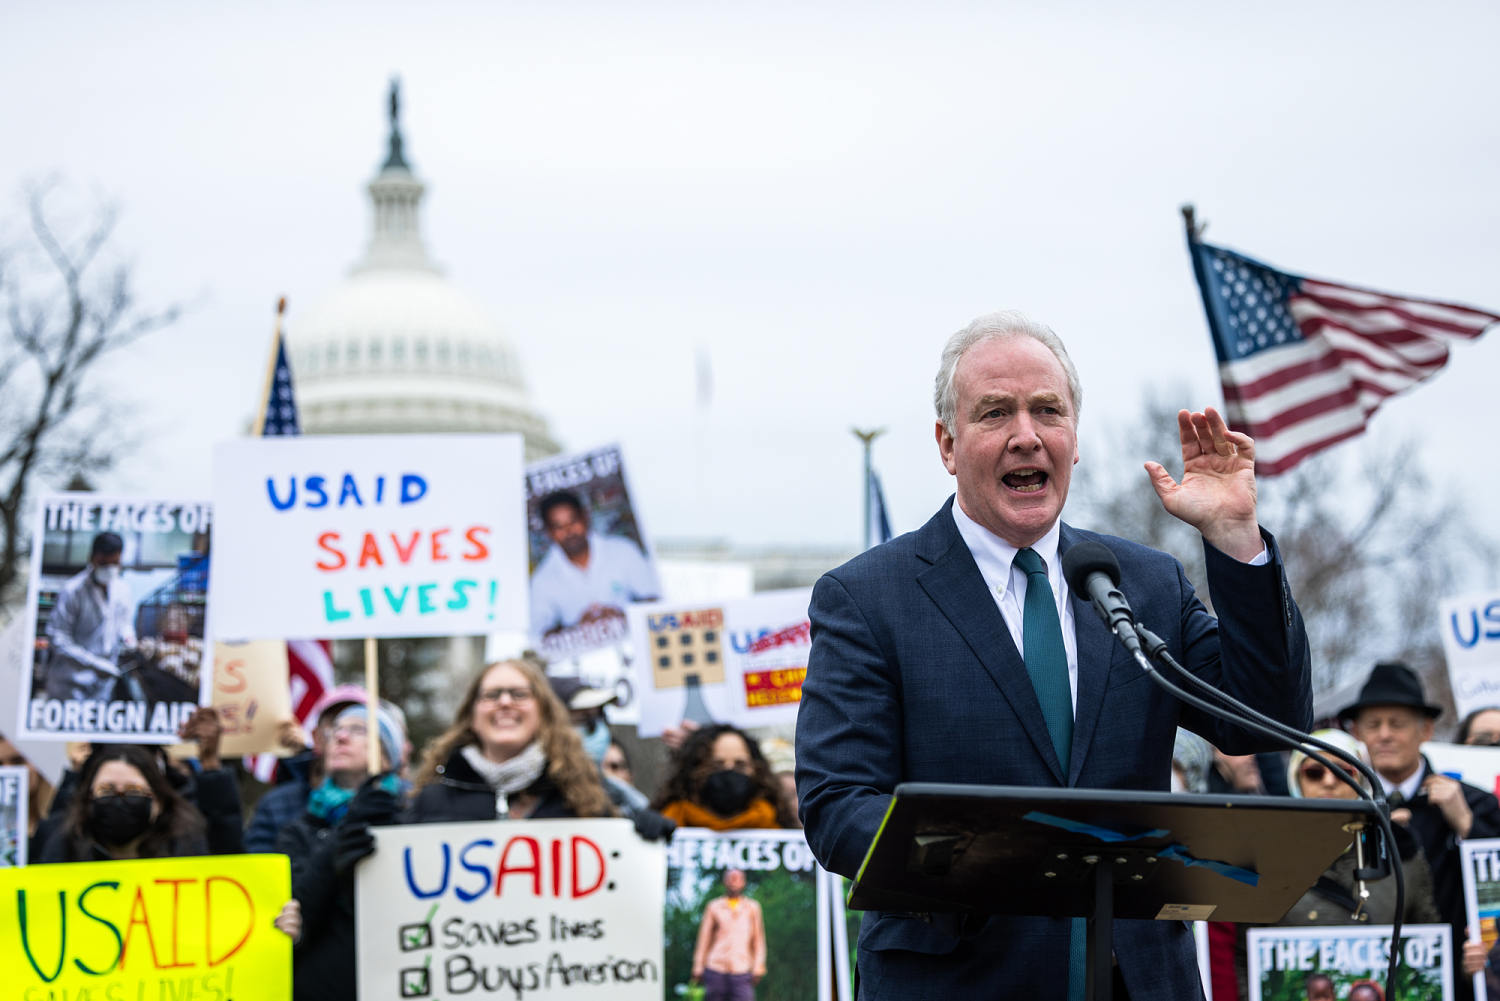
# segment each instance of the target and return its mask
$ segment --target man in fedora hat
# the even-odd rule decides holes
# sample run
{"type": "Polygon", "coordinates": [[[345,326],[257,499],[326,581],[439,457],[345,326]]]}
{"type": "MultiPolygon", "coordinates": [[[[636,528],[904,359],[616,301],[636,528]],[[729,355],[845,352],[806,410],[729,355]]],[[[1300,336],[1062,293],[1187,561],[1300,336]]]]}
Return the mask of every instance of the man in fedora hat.
{"type": "MultiPolygon", "coordinates": [[[[1420,746],[1432,736],[1441,707],[1426,702],[1420,679],[1412,669],[1401,663],[1379,663],[1374,667],[1357,700],[1339,713],[1340,719],[1351,723],[1352,733],[1367,745],[1371,763],[1392,806],[1392,820],[1406,825],[1418,839],[1432,871],[1435,901],[1444,920],[1452,926],[1455,949],[1464,941],[1465,913],[1459,840],[1500,836],[1500,804],[1493,794],[1433,771],[1420,746]]],[[[1472,998],[1472,981],[1455,965],[1455,999],[1472,998]]]]}

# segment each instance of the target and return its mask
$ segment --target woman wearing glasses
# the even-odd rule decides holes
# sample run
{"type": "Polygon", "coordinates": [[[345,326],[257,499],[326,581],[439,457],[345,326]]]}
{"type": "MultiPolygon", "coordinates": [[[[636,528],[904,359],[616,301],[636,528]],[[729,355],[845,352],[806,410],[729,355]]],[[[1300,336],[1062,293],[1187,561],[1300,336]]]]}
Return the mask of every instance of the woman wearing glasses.
{"type": "MultiPolygon", "coordinates": [[[[1313,887],[1290,909],[1279,925],[1290,926],[1355,923],[1352,918],[1357,890],[1353,875],[1357,863],[1353,846],[1331,864],[1313,887]]],[[[1434,901],[1431,872],[1415,839],[1399,823],[1393,825],[1405,878],[1404,923],[1441,923],[1434,901]]],[[[1293,797],[1313,799],[1318,798],[1355,799],[1355,791],[1325,766],[1296,750],[1291,754],[1287,774],[1289,790],[1293,797]]],[[[1370,895],[1357,923],[1388,924],[1393,920],[1395,907],[1395,880],[1391,878],[1366,883],[1370,895]]],[[[1363,745],[1341,730],[1320,730],[1313,735],[1364,759],[1363,745]]],[[[1331,760],[1363,784],[1352,769],[1330,756],[1331,760]]]]}
{"type": "Polygon", "coordinates": [[[39,857],[30,861],[41,863],[205,855],[209,852],[204,816],[175,790],[158,767],[152,749],[136,745],[102,745],[96,747],[81,769],[76,792],[58,829],[51,834],[39,857]]]}
{"type": "Polygon", "coordinates": [[[587,754],[565,708],[538,667],[521,659],[492,663],[470,684],[451,725],[425,752],[416,781],[418,791],[405,819],[414,822],[440,822],[500,819],[618,816],[601,781],[598,767],[587,754]]]}

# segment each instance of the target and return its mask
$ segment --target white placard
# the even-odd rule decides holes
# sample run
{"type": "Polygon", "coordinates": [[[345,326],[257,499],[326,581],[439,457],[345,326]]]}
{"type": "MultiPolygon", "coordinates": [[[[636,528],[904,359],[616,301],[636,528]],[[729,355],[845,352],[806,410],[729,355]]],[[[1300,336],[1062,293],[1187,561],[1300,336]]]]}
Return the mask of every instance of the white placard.
{"type": "Polygon", "coordinates": [[[1469,940],[1483,944],[1486,955],[1486,966],[1473,976],[1475,1001],[1500,1001],[1500,839],[1480,839],[1459,843],[1463,866],[1462,877],[1469,940]]]}
{"type": "Polygon", "coordinates": [[[1434,741],[1423,744],[1421,750],[1434,771],[1487,791],[1500,793],[1500,747],[1459,745],[1434,741]]]}
{"type": "Polygon", "coordinates": [[[629,821],[600,819],[421,824],[373,828],[377,850],[356,869],[358,997],[366,999],[473,996],[608,999],[612,1001],[659,1001],[663,997],[661,920],[667,871],[663,846],[640,840],[629,821]]]}
{"type": "Polygon", "coordinates": [[[642,737],[655,736],[686,719],[754,727],[795,723],[810,648],[809,589],[788,589],[729,600],[686,603],[662,602],[631,606],[629,612],[636,667],[636,687],[641,705],[639,731],[642,737]]]}
{"type": "Polygon", "coordinates": [[[221,640],[475,635],[526,628],[527,608],[521,436],[503,435],[407,435],[241,439],[219,445],[215,450],[214,479],[217,519],[210,585],[214,606],[211,633],[221,640]]]}
{"type": "Polygon", "coordinates": [[[20,738],[18,725],[22,690],[28,691],[32,660],[32,644],[27,640],[29,623],[26,616],[20,615],[10,621],[0,632],[0,726],[5,727],[1,732],[53,786],[60,784],[61,777],[68,764],[65,743],[51,740],[29,740],[20,738]]]}
{"type": "MultiPolygon", "coordinates": [[[[1306,997],[1305,985],[1310,977],[1325,976],[1332,980],[1335,998],[1347,997],[1352,986],[1363,981],[1386,982],[1391,925],[1357,926],[1326,926],[1248,929],[1247,936],[1247,959],[1250,1001],[1274,1001],[1281,998],[1306,997]]],[[[1402,964],[1416,975],[1401,996],[1430,997],[1439,990],[1442,1001],[1453,1001],[1451,930],[1447,924],[1415,924],[1402,926],[1402,964]]]]}
{"type": "Polygon", "coordinates": [[[27,768],[23,766],[0,766],[0,868],[24,866],[27,862],[29,777],[27,768]]]}
{"type": "Polygon", "coordinates": [[[658,600],[663,594],[657,568],[629,490],[620,446],[608,445],[583,453],[550,457],[526,468],[526,492],[530,579],[531,638],[544,658],[555,661],[599,648],[618,648],[627,637],[625,608],[630,602],[658,600]]]}
{"type": "Polygon", "coordinates": [[[1450,683],[1459,719],[1476,709],[1500,706],[1500,592],[1492,590],[1444,599],[1439,606],[1439,631],[1442,637],[1450,683]]]}

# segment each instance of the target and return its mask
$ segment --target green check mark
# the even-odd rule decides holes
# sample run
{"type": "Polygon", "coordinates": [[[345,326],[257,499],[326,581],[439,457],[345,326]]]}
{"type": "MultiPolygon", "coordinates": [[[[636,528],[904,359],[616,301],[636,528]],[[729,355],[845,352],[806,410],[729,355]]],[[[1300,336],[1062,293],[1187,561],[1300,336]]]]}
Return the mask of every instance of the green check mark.
{"type": "Polygon", "coordinates": [[[432,943],[431,923],[440,905],[434,904],[429,910],[422,922],[402,926],[402,943],[403,951],[408,951],[430,947],[432,943]]]}

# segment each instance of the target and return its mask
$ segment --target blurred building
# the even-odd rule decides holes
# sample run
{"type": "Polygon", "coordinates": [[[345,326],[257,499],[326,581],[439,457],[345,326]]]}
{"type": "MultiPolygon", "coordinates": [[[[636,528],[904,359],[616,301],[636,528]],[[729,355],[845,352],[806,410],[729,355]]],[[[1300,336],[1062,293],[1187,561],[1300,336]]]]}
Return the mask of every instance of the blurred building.
{"type": "Polygon", "coordinates": [[[426,186],[414,174],[404,152],[398,117],[398,91],[393,83],[387,157],[369,186],[373,224],[367,250],[345,279],[291,326],[288,337],[302,429],[309,434],[470,432],[519,432],[524,436],[527,461],[557,453],[559,447],[528,396],[517,353],[508,337],[477,301],[448,281],[430,259],[421,236],[421,203],[426,186]]]}
{"type": "MultiPolygon", "coordinates": [[[[288,326],[287,340],[302,431],[307,434],[518,432],[524,437],[526,460],[531,463],[561,450],[528,393],[514,344],[481,304],[445,278],[429,256],[421,235],[421,205],[425,187],[407,159],[399,122],[399,91],[393,82],[390,97],[390,130],[385,160],[366,187],[373,207],[369,245],[348,276],[288,326]]],[[[809,585],[822,573],[854,555],[852,550],[807,547],[736,549],[723,540],[652,539],[670,596],[690,600],[809,585]]],[[[415,744],[443,727],[470,678],[485,661],[484,637],[380,640],[381,693],[404,707],[415,744]]],[[[341,640],[333,646],[339,680],[362,679],[362,643],[341,640]]],[[[658,764],[658,749],[634,757],[649,780],[658,764]]]]}

